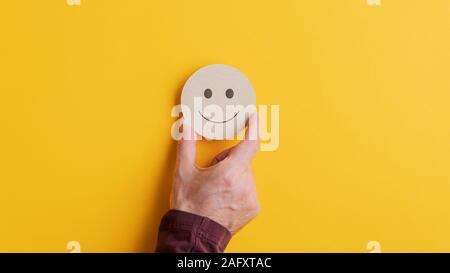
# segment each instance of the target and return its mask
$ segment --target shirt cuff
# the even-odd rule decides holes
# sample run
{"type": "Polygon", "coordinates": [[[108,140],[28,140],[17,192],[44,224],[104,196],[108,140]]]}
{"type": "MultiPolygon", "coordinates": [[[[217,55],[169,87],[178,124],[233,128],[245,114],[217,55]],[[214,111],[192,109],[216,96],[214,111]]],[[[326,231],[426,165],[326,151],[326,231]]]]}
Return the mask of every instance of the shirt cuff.
{"type": "Polygon", "coordinates": [[[230,231],[218,223],[208,218],[184,211],[174,210],[169,210],[163,217],[160,224],[156,252],[223,252],[231,239],[231,235],[230,231]]]}

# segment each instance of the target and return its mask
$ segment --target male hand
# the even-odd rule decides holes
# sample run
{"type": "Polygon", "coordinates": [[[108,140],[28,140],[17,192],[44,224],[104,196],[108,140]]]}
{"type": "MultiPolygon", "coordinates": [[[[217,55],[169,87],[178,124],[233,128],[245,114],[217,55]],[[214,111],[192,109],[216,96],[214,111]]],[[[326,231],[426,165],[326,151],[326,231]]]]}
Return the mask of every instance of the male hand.
{"type": "Polygon", "coordinates": [[[195,165],[196,153],[196,147],[195,132],[187,125],[183,124],[183,137],[178,143],[177,159],[173,184],[170,199],[170,208],[192,213],[209,218],[225,227],[233,234],[237,232],[258,214],[260,209],[252,170],[249,163],[259,149],[258,126],[257,112],[250,117],[245,139],[233,147],[224,151],[216,156],[208,168],[200,168],[195,165]]]}

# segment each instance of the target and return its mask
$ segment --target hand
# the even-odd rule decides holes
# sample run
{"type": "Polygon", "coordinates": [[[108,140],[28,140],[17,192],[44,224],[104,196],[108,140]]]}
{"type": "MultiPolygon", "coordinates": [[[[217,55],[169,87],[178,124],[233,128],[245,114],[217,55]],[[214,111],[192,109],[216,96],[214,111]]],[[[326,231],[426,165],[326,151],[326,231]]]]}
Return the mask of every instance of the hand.
{"type": "Polygon", "coordinates": [[[244,140],[233,147],[224,151],[216,156],[210,166],[206,168],[200,168],[195,165],[196,149],[195,132],[187,125],[183,124],[183,137],[178,143],[178,150],[173,185],[170,198],[170,208],[188,212],[207,217],[215,221],[225,227],[233,234],[237,232],[259,213],[259,204],[252,170],[249,163],[259,149],[258,128],[257,114],[253,114],[250,118],[244,140]]]}

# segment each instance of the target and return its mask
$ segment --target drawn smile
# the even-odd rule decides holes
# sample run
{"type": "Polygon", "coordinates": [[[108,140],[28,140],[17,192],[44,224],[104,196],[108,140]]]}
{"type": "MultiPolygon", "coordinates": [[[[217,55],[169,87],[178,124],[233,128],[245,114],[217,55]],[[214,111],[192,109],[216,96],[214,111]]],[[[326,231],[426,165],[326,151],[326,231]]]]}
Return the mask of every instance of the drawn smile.
{"type": "Polygon", "coordinates": [[[238,115],[239,111],[234,114],[233,117],[230,118],[230,119],[223,121],[216,121],[209,119],[203,115],[200,111],[198,111],[201,116],[206,120],[214,123],[225,123],[233,119],[238,115]]]}

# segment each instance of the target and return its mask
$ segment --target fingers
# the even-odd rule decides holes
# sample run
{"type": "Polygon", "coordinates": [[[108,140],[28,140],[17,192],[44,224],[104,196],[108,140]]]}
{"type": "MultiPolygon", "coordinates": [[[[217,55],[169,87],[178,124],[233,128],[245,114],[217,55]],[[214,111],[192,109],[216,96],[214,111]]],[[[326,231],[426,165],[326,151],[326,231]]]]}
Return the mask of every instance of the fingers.
{"type": "Polygon", "coordinates": [[[240,143],[233,147],[229,154],[231,161],[236,161],[237,164],[248,164],[254,156],[255,156],[259,149],[259,132],[258,115],[259,114],[255,113],[249,118],[248,127],[246,131],[245,138],[240,143]]]}
{"type": "Polygon", "coordinates": [[[246,140],[254,140],[258,142],[259,145],[259,117],[257,112],[255,112],[249,117],[248,126],[245,137],[246,140]]]}
{"type": "Polygon", "coordinates": [[[190,168],[195,166],[196,152],[196,142],[195,133],[191,127],[185,123],[183,123],[183,132],[182,139],[178,141],[177,156],[177,166],[180,167],[190,168]]]}
{"type": "Polygon", "coordinates": [[[259,149],[259,145],[258,122],[258,115],[259,114],[255,113],[249,118],[248,127],[246,131],[244,140],[237,145],[231,148],[225,150],[218,154],[212,161],[211,165],[214,165],[222,161],[232,153],[234,153],[238,157],[243,155],[238,153],[244,153],[243,159],[249,161],[250,161],[259,149]]]}

